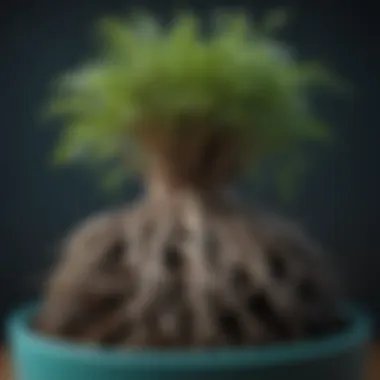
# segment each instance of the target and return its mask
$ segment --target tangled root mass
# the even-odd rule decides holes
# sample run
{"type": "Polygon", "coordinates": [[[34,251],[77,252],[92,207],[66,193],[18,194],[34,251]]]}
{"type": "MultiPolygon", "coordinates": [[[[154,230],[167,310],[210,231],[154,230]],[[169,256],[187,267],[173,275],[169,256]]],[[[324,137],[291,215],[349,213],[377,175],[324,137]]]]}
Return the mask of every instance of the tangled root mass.
{"type": "Polygon", "coordinates": [[[95,216],[84,223],[68,238],[62,257],[50,279],[38,327],[44,333],[85,342],[134,347],[196,347],[230,345],[258,345],[280,340],[295,340],[329,332],[337,326],[336,296],[333,285],[318,248],[307,240],[296,228],[281,220],[258,213],[251,215],[232,201],[197,196],[192,192],[164,198],[146,197],[132,208],[95,216]]]}

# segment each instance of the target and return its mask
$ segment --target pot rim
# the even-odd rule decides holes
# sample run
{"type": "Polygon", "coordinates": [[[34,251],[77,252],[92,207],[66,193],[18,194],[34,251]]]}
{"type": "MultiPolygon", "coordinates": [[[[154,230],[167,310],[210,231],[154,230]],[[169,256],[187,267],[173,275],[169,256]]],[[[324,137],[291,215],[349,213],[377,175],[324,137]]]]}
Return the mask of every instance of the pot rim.
{"type": "Polygon", "coordinates": [[[358,308],[352,305],[346,305],[342,308],[343,314],[349,321],[348,326],[341,331],[318,339],[287,343],[278,343],[262,347],[233,348],[229,347],[198,349],[127,349],[91,347],[40,335],[32,330],[29,325],[30,318],[36,314],[38,307],[34,304],[19,308],[10,316],[7,322],[7,331],[11,348],[16,354],[20,349],[24,352],[29,351],[45,357],[58,357],[66,361],[90,363],[92,365],[135,368],[147,367],[161,369],[169,368],[183,370],[216,368],[271,367],[281,365],[292,365],[307,361],[325,359],[349,352],[358,348],[362,348],[370,341],[372,333],[372,326],[370,318],[358,308]]]}

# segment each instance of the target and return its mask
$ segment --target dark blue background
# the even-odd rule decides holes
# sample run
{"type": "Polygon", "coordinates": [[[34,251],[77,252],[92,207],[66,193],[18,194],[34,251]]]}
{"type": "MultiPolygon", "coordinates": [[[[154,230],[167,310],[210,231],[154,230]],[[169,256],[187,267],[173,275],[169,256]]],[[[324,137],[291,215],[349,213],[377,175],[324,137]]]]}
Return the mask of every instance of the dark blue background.
{"type": "MultiPolygon", "coordinates": [[[[46,92],[48,82],[59,72],[77,63],[89,53],[93,44],[91,23],[105,12],[117,13],[127,6],[145,5],[165,15],[175,2],[154,0],[150,2],[144,1],[52,1],[34,0],[23,3],[18,1],[1,4],[0,21],[0,184],[0,321],[17,304],[36,295],[44,273],[54,256],[54,246],[68,226],[95,210],[107,207],[113,202],[100,192],[93,177],[78,169],[57,171],[48,166],[48,155],[56,134],[56,129],[42,126],[36,115],[46,92]]],[[[335,127],[339,137],[338,144],[332,149],[319,152],[313,165],[301,184],[298,196],[291,206],[281,209],[306,224],[309,230],[331,249],[342,273],[347,280],[350,295],[370,309],[380,323],[380,282],[378,278],[380,263],[380,253],[378,245],[377,218],[379,211],[378,153],[379,127],[378,119],[379,45],[376,11],[365,1],[285,1],[254,1],[252,9],[263,10],[275,5],[293,5],[296,18],[284,37],[298,48],[302,57],[323,60],[355,86],[355,99],[321,99],[318,104],[319,110],[335,127]]],[[[205,0],[181,2],[201,11],[229,3],[205,0]]],[[[269,191],[262,191],[258,196],[276,208],[279,204],[269,191]]],[[[128,200],[137,190],[136,184],[132,184],[124,193],[128,200]]],[[[248,1],[237,4],[250,6],[248,1]]]]}

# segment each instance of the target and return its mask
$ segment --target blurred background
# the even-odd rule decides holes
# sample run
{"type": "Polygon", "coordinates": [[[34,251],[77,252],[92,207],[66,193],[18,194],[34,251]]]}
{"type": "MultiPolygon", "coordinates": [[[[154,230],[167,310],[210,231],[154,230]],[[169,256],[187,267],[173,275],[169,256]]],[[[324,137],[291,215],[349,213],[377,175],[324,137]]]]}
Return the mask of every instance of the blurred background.
{"type": "MultiPolygon", "coordinates": [[[[380,325],[380,256],[377,226],[380,207],[379,199],[380,189],[378,178],[380,159],[378,141],[380,137],[378,101],[379,73],[379,27],[374,6],[366,0],[235,1],[200,0],[196,1],[134,0],[76,0],[31,0],[23,2],[16,0],[0,4],[0,129],[0,323],[3,324],[8,313],[20,303],[36,297],[46,271],[55,257],[57,244],[69,227],[91,213],[117,204],[120,200],[107,197],[99,188],[97,179],[79,168],[57,170],[49,165],[49,154],[58,132],[54,125],[44,125],[38,118],[39,108],[47,94],[48,84],[60,72],[75,65],[90,54],[94,45],[92,23],[105,13],[118,14],[131,7],[143,6],[168,19],[171,8],[189,7],[203,14],[217,6],[242,6],[259,14],[276,6],[289,5],[295,17],[282,37],[296,48],[302,58],[322,60],[354,86],[354,98],[318,98],[317,109],[334,127],[338,138],[335,147],[314,152],[314,160],[306,176],[302,180],[293,203],[284,205],[266,183],[246,184],[241,187],[249,197],[254,197],[271,208],[299,221],[330,250],[334,260],[345,281],[349,296],[371,311],[376,318],[378,332],[380,325]]],[[[138,183],[130,183],[123,191],[124,200],[131,200],[139,191],[138,183]]]]}

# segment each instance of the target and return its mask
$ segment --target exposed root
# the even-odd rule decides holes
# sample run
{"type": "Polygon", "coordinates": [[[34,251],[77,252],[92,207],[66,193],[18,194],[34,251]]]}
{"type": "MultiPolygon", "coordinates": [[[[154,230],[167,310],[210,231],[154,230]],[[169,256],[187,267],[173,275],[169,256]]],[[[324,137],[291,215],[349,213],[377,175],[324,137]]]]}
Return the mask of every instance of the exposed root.
{"type": "Polygon", "coordinates": [[[291,340],[309,336],[316,324],[321,328],[335,319],[336,299],[319,254],[300,232],[275,218],[249,217],[229,201],[205,198],[190,192],[164,196],[148,197],[134,209],[96,217],[88,221],[69,237],[63,256],[51,278],[38,327],[43,332],[81,341],[125,346],[190,347],[260,344],[278,340],[291,340]]]}

